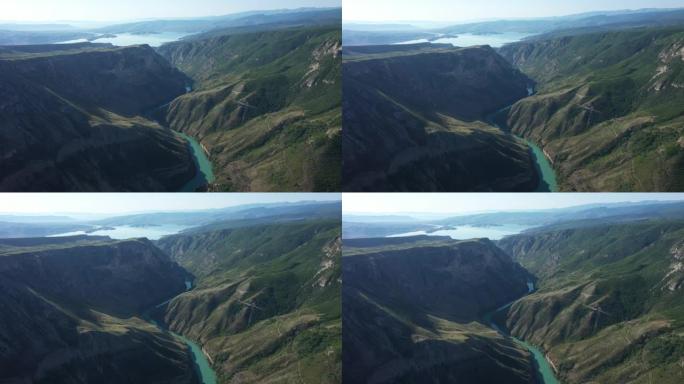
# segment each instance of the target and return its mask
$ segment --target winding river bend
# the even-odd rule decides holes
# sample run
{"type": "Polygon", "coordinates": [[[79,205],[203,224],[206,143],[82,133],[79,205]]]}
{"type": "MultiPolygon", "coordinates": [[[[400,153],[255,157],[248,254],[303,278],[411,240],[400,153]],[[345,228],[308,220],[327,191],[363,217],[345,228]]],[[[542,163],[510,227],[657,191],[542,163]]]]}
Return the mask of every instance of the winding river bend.
{"type": "MultiPolygon", "coordinates": [[[[207,186],[215,181],[215,176],[213,170],[213,166],[209,158],[209,154],[205,147],[193,137],[179,131],[173,130],[163,122],[166,108],[172,103],[172,100],[143,114],[144,117],[156,122],[163,127],[171,131],[188,143],[195,165],[197,171],[193,179],[187,182],[178,192],[194,192],[204,190],[207,186]]],[[[192,92],[192,85],[186,85],[185,89],[187,93],[192,92]]]]}
{"type": "MultiPolygon", "coordinates": [[[[539,182],[535,192],[559,192],[556,175],[550,160],[539,146],[524,137],[514,134],[506,125],[505,121],[501,119],[501,115],[510,110],[513,105],[510,105],[497,111],[486,117],[485,121],[489,124],[494,126],[506,133],[525,143],[530,149],[531,154],[534,160],[537,173],[539,176],[539,182]]],[[[528,95],[534,94],[534,89],[528,86],[528,95]]]]}
{"type": "MultiPolygon", "coordinates": [[[[533,356],[537,370],[537,374],[543,384],[561,384],[561,382],[556,378],[554,369],[546,358],[543,352],[538,348],[509,334],[505,329],[505,327],[500,327],[493,319],[496,314],[508,308],[518,300],[515,300],[498,308],[492,312],[488,313],[484,316],[484,321],[490,326],[504,336],[511,339],[519,345],[528,350],[533,356]]],[[[535,288],[533,282],[528,282],[528,294],[534,292],[535,288]]]]}
{"type": "MultiPolygon", "coordinates": [[[[197,374],[202,384],[217,384],[216,372],[210,366],[209,358],[198,344],[184,336],[171,331],[155,320],[151,316],[151,312],[158,308],[163,306],[170,302],[173,298],[160,303],[143,314],[143,318],[151,323],[164,332],[167,332],[188,346],[193,357],[197,374]]],[[[188,291],[192,289],[192,282],[186,280],[186,290],[188,291]]]]}

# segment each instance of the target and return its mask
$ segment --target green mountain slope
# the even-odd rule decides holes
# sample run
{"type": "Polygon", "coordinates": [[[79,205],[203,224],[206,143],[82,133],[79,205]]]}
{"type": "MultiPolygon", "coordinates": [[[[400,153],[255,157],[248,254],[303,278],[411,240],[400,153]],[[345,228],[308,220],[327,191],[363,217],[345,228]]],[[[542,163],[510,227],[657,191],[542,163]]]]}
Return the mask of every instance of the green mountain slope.
{"type": "Polygon", "coordinates": [[[77,44],[64,46],[36,46],[3,48],[0,52],[0,161],[0,191],[177,191],[195,175],[195,168],[187,143],[168,130],[140,116],[148,110],[164,103],[183,93],[187,79],[149,47],[114,48],[106,45],[77,44]]]}
{"type": "Polygon", "coordinates": [[[196,288],[173,299],[158,314],[172,330],[197,341],[203,348],[222,383],[238,381],[248,383],[303,381],[307,382],[338,383],[341,376],[341,326],[340,289],[341,285],[340,258],[341,247],[339,219],[331,220],[310,220],[273,225],[256,225],[166,237],[158,242],[158,246],[196,276],[196,288]]]}
{"type": "Polygon", "coordinates": [[[83,236],[66,238],[14,239],[0,240],[0,307],[0,381],[10,383],[80,383],[87,382],[110,383],[197,383],[192,358],[184,344],[134,315],[184,290],[184,281],[187,274],[147,240],[113,241],[107,238],[88,238],[83,236]]]}
{"type": "Polygon", "coordinates": [[[528,274],[489,240],[456,241],[446,238],[423,237],[344,240],[343,275],[343,358],[345,383],[410,383],[414,382],[437,383],[463,382],[474,383],[535,383],[536,378],[529,353],[481,322],[482,315],[526,293],[528,274]]]}
{"type": "Polygon", "coordinates": [[[684,378],[681,366],[684,362],[684,297],[682,293],[684,275],[682,271],[684,224],[681,220],[648,220],[638,223],[585,226],[513,236],[500,241],[499,245],[539,278],[539,290],[515,303],[508,312],[506,322],[512,334],[543,347],[554,364],[563,383],[680,383],[684,378]]]}
{"type": "Polygon", "coordinates": [[[217,178],[213,189],[236,191],[304,190],[327,191],[339,190],[340,168],[341,94],[340,86],[341,40],[339,26],[305,27],[248,33],[238,33],[215,36],[211,34],[191,41],[167,44],[158,51],[195,81],[194,91],[173,101],[167,108],[166,119],[170,127],[197,138],[209,152],[217,178]]]}
{"type": "Polygon", "coordinates": [[[485,122],[486,116],[526,95],[528,79],[508,64],[489,47],[458,49],[441,46],[415,45],[411,46],[352,47],[343,62],[345,105],[343,140],[344,165],[343,169],[344,191],[515,191],[534,190],[538,183],[534,163],[526,145],[485,122]]]}
{"type": "Polygon", "coordinates": [[[680,26],[663,29],[642,29],[563,36],[512,44],[501,48],[500,53],[539,84],[538,94],[517,102],[508,114],[508,125],[515,132],[540,144],[552,161],[563,190],[590,191],[675,191],[684,189],[684,53],[684,32],[680,26]]]}

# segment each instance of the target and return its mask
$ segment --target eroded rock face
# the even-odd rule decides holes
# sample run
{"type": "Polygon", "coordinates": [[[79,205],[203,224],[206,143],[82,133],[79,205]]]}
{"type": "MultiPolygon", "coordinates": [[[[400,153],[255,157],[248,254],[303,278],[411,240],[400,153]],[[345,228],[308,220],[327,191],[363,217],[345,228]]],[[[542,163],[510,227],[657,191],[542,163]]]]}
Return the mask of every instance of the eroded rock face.
{"type": "Polygon", "coordinates": [[[662,50],[658,56],[660,62],[656,69],[655,73],[651,79],[652,84],[649,89],[659,92],[669,87],[678,88],[684,88],[684,83],[675,81],[671,75],[673,70],[677,69],[678,64],[681,65],[681,62],[684,62],[684,40],[678,40],[662,50]]]}
{"type": "Polygon", "coordinates": [[[684,240],[672,246],[670,253],[673,260],[667,273],[663,279],[663,285],[662,289],[672,292],[679,290],[681,290],[684,285],[684,240]]]}
{"type": "Polygon", "coordinates": [[[333,79],[325,78],[325,73],[321,74],[321,68],[325,69],[323,62],[326,60],[336,60],[341,54],[342,46],[340,41],[336,39],[331,39],[324,42],[316,49],[312,53],[309,67],[302,80],[302,85],[307,88],[312,88],[320,82],[327,84],[331,84],[335,81],[333,79]],[[324,78],[320,78],[322,74],[324,78]]]}

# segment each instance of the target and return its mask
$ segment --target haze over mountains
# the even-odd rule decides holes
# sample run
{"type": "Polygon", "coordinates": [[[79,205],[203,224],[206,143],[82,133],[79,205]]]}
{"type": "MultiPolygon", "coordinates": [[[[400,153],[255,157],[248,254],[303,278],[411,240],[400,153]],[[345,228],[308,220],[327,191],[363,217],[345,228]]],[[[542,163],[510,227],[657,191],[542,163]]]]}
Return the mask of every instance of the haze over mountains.
{"type": "Polygon", "coordinates": [[[339,191],[341,104],[339,64],[341,60],[340,9],[305,9],[257,12],[189,20],[148,21],[118,25],[85,32],[86,36],[64,36],[62,31],[0,31],[0,58],[2,90],[6,93],[0,106],[3,167],[0,171],[0,190],[11,191],[274,191],[339,191]],[[169,42],[188,35],[185,40],[154,49],[139,43],[169,42]],[[95,43],[48,44],[81,39],[95,43]]]}
{"type": "Polygon", "coordinates": [[[344,46],[392,44],[410,40],[420,39],[441,34],[447,35],[468,34],[479,34],[484,35],[516,32],[531,35],[546,34],[561,31],[601,31],[658,26],[670,26],[681,25],[684,20],[684,9],[643,8],[645,9],[614,11],[604,11],[600,10],[570,15],[539,18],[507,19],[455,23],[439,22],[444,25],[430,28],[424,26],[427,22],[418,23],[414,22],[399,23],[373,22],[355,22],[345,20],[343,25],[345,41],[344,46]]]}
{"type": "Polygon", "coordinates": [[[345,190],[378,191],[514,191],[681,191],[684,153],[682,123],[681,55],[684,12],[680,9],[646,9],[637,11],[600,12],[544,19],[490,21],[430,29],[406,28],[398,24],[394,30],[355,24],[344,30],[345,60],[343,65],[345,93],[353,96],[345,100],[343,144],[345,190]],[[478,155],[470,156],[465,148],[477,150],[478,155]],[[498,79],[496,84],[488,84],[488,79],[498,79]]]}

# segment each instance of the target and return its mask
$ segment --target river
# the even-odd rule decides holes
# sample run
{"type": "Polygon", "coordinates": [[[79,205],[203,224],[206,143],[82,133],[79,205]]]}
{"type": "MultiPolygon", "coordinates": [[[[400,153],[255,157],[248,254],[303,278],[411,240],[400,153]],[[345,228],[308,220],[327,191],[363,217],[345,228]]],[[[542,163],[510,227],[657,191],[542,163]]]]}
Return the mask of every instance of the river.
{"type": "MultiPolygon", "coordinates": [[[[189,145],[195,166],[197,171],[193,179],[189,180],[178,192],[193,192],[205,190],[207,186],[215,181],[215,176],[213,170],[213,166],[209,158],[208,150],[193,137],[179,131],[172,131],[177,135],[186,141],[189,145]]],[[[169,102],[154,108],[142,115],[155,122],[168,129],[172,129],[162,122],[164,120],[165,110],[172,102],[169,102]]],[[[186,84],[185,89],[187,93],[192,92],[192,85],[186,84]]]]}
{"type": "MultiPolygon", "coordinates": [[[[498,121],[497,117],[503,113],[509,111],[512,105],[510,105],[497,111],[486,117],[485,121],[490,124],[500,129],[506,133],[525,143],[530,149],[531,154],[534,160],[537,173],[539,176],[539,182],[534,192],[558,192],[559,190],[556,175],[550,160],[541,148],[533,142],[521,136],[512,133],[509,128],[504,126],[498,121]]],[[[528,87],[528,95],[534,94],[534,88],[528,87]]]]}
{"type": "Polygon", "coordinates": [[[180,192],[194,192],[204,188],[215,180],[215,176],[213,172],[213,166],[203,146],[194,138],[181,132],[175,132],[189,142],[197,170],[197,172],[194,178],[184,185],[180,192]]]}
{"type": "MultiPolygon", "coordinates": [[[[495,314],[508,308],[518,300],[515,300],[498,308],[492,312],[488,313],[484,316],[484,321],[503,336],[509,338],[530,352],[533,356],[539,377],[544,384],[561,384],[559,380],[556,378],[554,369],[546,358],[543,352],[538,348],[524,341],[510,335],[504,328],[499,326],[493,319],[495,314]]],[[[532,293],[535,289],[533,282],[528,282],[528,294],[532,293]]]]}
{"type": "MultiPolygon", "coordinates": [[[[204,353],[199,345],[193,341],[181,335],[171,331],[161,325],[151,317],[150,312],[170,302],[173,298],[160,303],[143,314],[143,318],[153,324],[159,329],[170,334],[187,345],[189,348],[195,364],[195,369],[202,384],[217,384],[216,372],[212,369],[208,358],[204,353]]],[[[185,284],[188,291],[192,289],[192,281],[186,280],[185,284]]]]}

